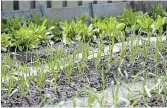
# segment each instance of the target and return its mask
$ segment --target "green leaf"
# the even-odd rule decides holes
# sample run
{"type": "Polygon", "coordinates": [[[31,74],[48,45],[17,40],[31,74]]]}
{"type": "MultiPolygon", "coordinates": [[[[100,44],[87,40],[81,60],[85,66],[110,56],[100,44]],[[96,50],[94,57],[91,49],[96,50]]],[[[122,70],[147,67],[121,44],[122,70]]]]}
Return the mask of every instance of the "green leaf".
{"type": "Polygon", "coordinates": [[[42,26],[43,28],[46,24],[48,20],[46,19],[45,19],[42,24],[42,26]]]}
{"type": "Polygon", "coordinates": [[[123,30],[125,27],[125,23],[121,23],[117,25],[116,29],[119,30],[123,30]]]}

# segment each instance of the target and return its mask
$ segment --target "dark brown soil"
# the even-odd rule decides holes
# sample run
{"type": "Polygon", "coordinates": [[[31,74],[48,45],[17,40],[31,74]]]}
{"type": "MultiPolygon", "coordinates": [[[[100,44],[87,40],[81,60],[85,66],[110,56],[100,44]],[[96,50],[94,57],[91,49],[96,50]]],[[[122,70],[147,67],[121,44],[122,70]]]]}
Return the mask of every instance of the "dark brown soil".
{"type": "MultiPolygon", "coordinates": [[[[54,53],[49,53],[48,55],[47,50],[50,49],[46,47],[48,46],[46,46],[36,49],[34,49],[30,51],[28,51],[27,62],[28,63],[32,61],[35,61],[36,57],[37,59],[37,54],[40,59],[43,58],[47,58],[53,55],[50,54],[54,54],[57,50],[57,49],[61,47],[63,48],[63,52],[62,53],[63,55],[67,55],[72,53],[77,49],[79,45],[75,43],[72,43],[67,46],[63,45],[63,43],[61,42],[56,42],[58,43],[54,43],[52,46],[52,52],[54,53]]],[[[26,61],[26,55],[27,51],[16,51],[16,53],[13,49],[10,53],[6,52],[1,52],[2,56],[3,59],[3,56],[7,56],[9,53],[12,59],[14,56],[15,56],[17,60],[18,60],[25,63],[26,61]]]]}
{"type": "MultiPolygon", "coordinates": [[[[162,95],[152,94],[152,97],[146,97],[146,103],[144,102],[144,98],[140,98],[142,99],[133,106],[135,107],[148,107],[146,106],[153,107],[166,107],[163,102],[162,95]]],[[[134,101],[133,99],[131,102],[131,105],[134,101]]],[[[167,100],[163,100],[165,101],[166,104],[167,102],[167,100]]]]}
{"type": "MultiPolygon", "coordinates": [[[[50,75],[46,75],[45,77],[46,79],[43,86],[41,91],[39,91],[38,87],[34,85],[35,81],[32,80],[33,83],[30,83],[29,87],[29,91],[26,97],[21,97],[21,93],[19,92],[14,93],[8,100],[7,94],[8,95],[7,91],[3,90],[2,89],[1,97],[1,101],[2,107],[13,107],[18,106],[16,107],[35,106],[39,106],[37,105],[43,106],[46,104],[50,103],[51,104],[55,104],[61,101],[64,101],[75,96],[79,93],[79,96],[83,96],[84,91],[83,90],[84,85],[86,85],[92,88],[94,88],[98,91],[102,90],[102,67],[104,70],[105,88],[109,87],[114,80],[115,83],[117,79],[119,81],[123,81],[127,80],[128,82],[131,81],[132,77],[130,76],[135,76],[138,72],[145,71],[142,75],[146,75],[144,74],[150,72],[155,72],[155,68],[150,68],[155,66],[156,64],[156,69],[158,69],[160,73],[157,75],[164,75],[165,73],[163,66],[164,64],[163,60],[167,58],[167,52],[161,52],[164,57],[164,59],[160,58],[158,64],[154,62],[153,55],[153,49],[149,49],[149,54],[146,61],[146,63],[144,66],[143,62],[145,59],[141,54],[141,53],[138,54],[135,60],[134,64],[130,64],[129,55],[128,51],[127,54],[120,68],[123,74],[123,76],[119,75],[118,69],[119,65],[119,56],[117,53],[115,54],[113,60],[116,61],[112,64],[108,64],[108,56],[102,57],[102,58],[98,66],[98,68],[96,71],[95,64],[95,60],[89,60],[86,62],[87,66],[83,68],[83,72],[84,72],[82,77],[78,76],[80,75],[76,66],[73,69],[72,75],[70,80],[68,80],[66,73],[68,72],[65,69],[61,71],[58,78],[56,82],[56,89],[55,86],[54,88],[52,83],[47,83],[46,80],[52,80],[54,76],[50,75]],[[42,104],[41,102],[44,97],[47,95],[47,97],[42,104]],[[124,71],[126,71],[128,75],[126,79],[124,71]]],[[[157,104],[153,104],[153,106],[160,106],[160,104],[158,100],[157,104]]],[[[150,101],[150,106],[152,106],[151,102],[150,101]]],[[[151,78],[153,76],[147,76],[151,78]]]]}

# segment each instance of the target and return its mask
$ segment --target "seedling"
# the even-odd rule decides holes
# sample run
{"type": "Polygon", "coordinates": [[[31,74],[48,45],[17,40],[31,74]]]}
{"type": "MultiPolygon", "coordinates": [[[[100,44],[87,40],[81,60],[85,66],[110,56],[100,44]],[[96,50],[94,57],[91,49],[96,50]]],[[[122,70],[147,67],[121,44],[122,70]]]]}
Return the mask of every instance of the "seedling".
{"type": "Polygon", "coordinates": [[[118,96],[119,88],[117,84],[115,84],[117,85],[113,84],[113,88],[114,88],[112,95],[113,99],[113,107],[116,108],[118,106],[116,106],[118,102],[119,97],[118,96]]]}

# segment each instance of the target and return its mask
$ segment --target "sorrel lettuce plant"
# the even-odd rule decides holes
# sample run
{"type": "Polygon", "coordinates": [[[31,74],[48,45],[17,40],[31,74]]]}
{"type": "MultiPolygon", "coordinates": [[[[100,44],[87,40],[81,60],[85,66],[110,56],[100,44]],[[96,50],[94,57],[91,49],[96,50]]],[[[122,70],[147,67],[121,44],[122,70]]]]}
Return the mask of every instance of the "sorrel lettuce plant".
{"type": "Polygon", "coordinates": [[[88,26],[84,23],[83,23],[82,19],[81,21],[77,21],[77,22],[74,20],[73,19],[71,23],[70,23],[67,21],[64,22],[60,22],[60,26],[63,31],[62,32],[62,39],[65,44],[68,44],[72,41],[82,41],[80,40],[88,41],[93,39],[93,33],[94,35],[93,26],[92,24],[88,26]]]}
{"type": "Polygon", "coordinates": [[[143,14],[142,12],[133,12],[133,10],[127,9],[125,9],[123,14],[119,16],[118,17],[118,21],[122,22],[126,24],[125,31],[128,33],[134,32],[139,29],[139,25],[137,23],[137,18],[143,14]]]}
{"type": "Polygon", "coordinates": [[[140,33],[144,32],[145,33],[151,32],[152,31],[151,27],[151,23],[152,24],[154,20],[151,18],[150,18],[148,14],[144,14],[143,16],[138,17],[137,22],[140,26],[140,30],[141,32],[140,33]]]}
{"type": "Polygon", "coordinates": [[[110,37],[110,41],[112,38],[111,37],[115,36],[115,37],[119,36],[121,32],[124,28],[125,27],[125,23],[118,23],[117,19],[116,18],[111,16],[110,18],[105,18],[105,19],[101,21],[97,21],[96,25],[95,23],[95,28],[96,26],[99,30],[101,34],[101,37],[110,37]]]}
{"type": "Polygon", "coordinates": [[[11,34],[7,34],[3,33],[2,38],[2,45],[3,51],[6,51],[6,48],[9,47],[15,47],[19,49],[21,51],[25,49],[29,49],[36,48],[42,43],[50,44],[51,43],[51,39],[55,36],[53,34],[52,36],[51,30],[54,28],[49,28],[47,31],[46,26],[47,20],[45,20],[41,25],[37,25],[31,22],[27,25],[27,24],[22,25],[22,27],[17,30],[16,30],[12,28],[11,31],[12,31],[11,34]]]}
{"type": "Polygon", "coordinates": [[[1,26],[2,28],[2,33],[5,33],[3,32],[7,33],[11,33],[12,31],[12,29],[17,30],[21,28],[23,24],[26,24],[26,22],[24,18],[25,17],[21,17],[17,15],[16,14],[15,18],[7,17],[5,22],[4,20],[4,24],[3,22],[1,26]]]}
{"type": "Polygon", "coordinates": [[[33,28],[35,33],[39,39],[40,42],[45,43],[50,43],[52,38],[55,36],[51,34],[51,30],[55,28],[52,28],[52,27],[47,30],[46,27],[47,20],[45,20],[43,21],[41,26],[38,26],[32,23],[28,26],[31,28],[32,26],[32,30],[33,28]]]}
{"type": "Polygon", "coordinates": [[[125,9],[123,14],[119,16],[118,17],[118,21],[125,23],[127,26],[131,26],[131,25],[135,24],[137,19],[140,14],[137,12],[133,12],[133,11],[129,9],[130,10],[126,9],[125,9]]]}
{"type": "Polygon", "coordinates": [[[30,49],[37,47],[39,44],[40,43],[38,38],[35,34],[34,30],[30,29],[29,29],[26,27],[22,28],[21,28],[17,31],[13,31],[13,41],[12,42],[13,46],[18,47],[18,48],[20,51],[27,48],[30,49]]]}
{"type": "Polygon", "coordinates": [[[86,23],[88,20],[88,16],[85,14],[83,14],[77,18],[75,17],[72,19],[76,22],[81,21],[82,23],[86,23]]]}
{"type": "Polygon", "coordinates": [[[7,48],[10,47],[11,47],[11,43],[10,38],[11,38],[10,34],[3,33],[1,36],[1,50],[3,51],[7,51],[7,48]]]}
{"type": "Polygon", "coordinates": [[[111,42],[113,35],[115,39],[120,40],[120,36],[125,34],[126,33],[130,33],[134,34],[136,30],[138,30],[139,28],[140,33],[145,33],[150,36],[152,36],[152,34],[158,35],[162,35],[163,31],[162,29],[165,24],[167,24],[167,18],[165,17],[157,16],[155,20],[148,15],[149,14],[144,14],[141,12],[134,12],[131,10],[125,10],[123,14],[117,18],[113,17],[112,16],[99,18],[97,17],[91,18],[90,16],[89,24],[86,24],[87,20],[88,22],[88,17],[84,14],[78,18],[74,18],[71,22],[65,21],[59,22],[58,24],[57,19],[54,19],[50,22],[46,16],[45,17],[41,17],[35,14],[32,18],[27,21],[24,18],[20,17],[13,18],[13,19],[8,17],[5,23],[2,23],[2,33],[3,35],[2,39],[2,48],[5,52],[7,47],[18,47],[20,51],[26,48],[30,49],[35,48],[41,44],[52,44],[54,40],[61,39],[65,44],[69,44],[73,41],[81,41],[88,42],[97,41],[97,38],[107,39],[107,41],[111,42]],[[8,33],[7,36],[3,36],[6,35],[7,34],[3,34],[3,33],[8,33]],[[8,40],[9,42],[6,41],[8,40]]]}
{"type": "Polygon", "coordinates": [[[166,22],[167,21],[167,17],[165,17],[157,16],[156,20],[151,24],[152,32],[155,33],[157,31],[161,33],[162,35],[163,26],[166,22]]]}
{"type": "MultiPolygon", "coordinates": [[[[46,16],[42,16],[37,13],[39,12],[35,12],[33,16],[31,16],[30,20],[29,18],[27,22],[30,23],[32,22],[38,25],[42,25],[40,24],[42,23],[46,20],[48,20],[48,17],[46,16]]],[[[48,24],[46,25],[49,25],[49,21],[48,24]]]]}
{"type": "Polygon", "coordinates": [[[167,17],[167,13],[163,7],[161,7],[163,6],[157,3],[155,4],[155,8],[151,8],[150,13],[151,13],[151,17],[154,19],[158,18],[158,16],[167,17]]]}

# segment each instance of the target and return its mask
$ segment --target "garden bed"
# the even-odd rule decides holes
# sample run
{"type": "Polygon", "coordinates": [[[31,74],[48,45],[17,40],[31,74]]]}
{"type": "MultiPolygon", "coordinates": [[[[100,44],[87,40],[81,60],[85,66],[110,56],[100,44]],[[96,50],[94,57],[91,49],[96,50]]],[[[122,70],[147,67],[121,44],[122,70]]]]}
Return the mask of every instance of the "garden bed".
{"type": "MultiPolygon", "coordinates": [[[[120,66],[120,52],[117,52],[113,54],[113,63],[109,65],[108,57],[110,56],[102,56],[98,65],[98,68],[96,68],[96,62],[95,64],[96,59],[89,59],[84,63],[77,63],[80,65],[85,65],[82,69],[83,74],[79,73],[77,64],[74,64],[71,75],[70,80],[69,80],[67,76],[68,66],[67,69],[63,69],[59,72],[59,76],[56,82],[56,87],[53,87],[54,80],[54,77],[48,73],[49,74],[44,75],[44,79],[43,79],[45,82],[41,90],[36,86],[35,82],[30,80],[29,84],[28,93],[25,97],[21,97],[21,92],[20,94],[18,90],[12,94],[9,99],[7,97],[8,93],[6,88],[6,90],[2,88],[2,106],[9,106],[7,107],[16,106],[36,106],[40,105],[42,106],[49,103],[53,104],[57,103],[61,101],[65,101],[76,96],[76,93],[78,93],[78,96],[84,96],[84,86],[87,86],[91,88],[95,88],[97,91],[101,91],[103,89],[110,87],[113,82],[118,83],[119,80],[120,84],[122,81],[133,82],[131,81],[135,78],[133,77],[141,72],[141,75],[137,76],[139,77],[143,77],[148,74],[147,78],[151,78],[156,77],[152,74],[156,74],[157,78],[158,76],[162,76],[166,75],[165,68],[163,68],[167,58],[167,54],[166,52],[162,50],[161,53],[163,57],[162,59],[161,56],[158,62],[154,62],[154,52],[155,48],[151,47],[148,54],[147,61],[142,55],[142,53],[138,53],[136,57],[135,61],[132,65],[130,62],[130,57],[129,59],[130,52],[127,50],[126,56],[125,56],[123,61],[120,66]],[[41,103],[45,96],[46,96],[46,100],[42,103],[41,103]],[[104,81],[103,83],[102,79],[104,76],[104,81]],[[161,73],[155,73],[156,71],[161,73]],[[102,74],[103,72],[103,77],[102,78],[102,74]]],[[[165,42],[164,45],[166,44],[165,42]]]]}
{"type": "MultiPolygon", "coordinates": [[[[91,100],[91,96],[96,96],[94,100],[92,98],[93,102],[91,102],[93,108],[94,107],[98,107],[102,105],[99,103],[99,99],[100,100],[104,101],[102,103],[103,106],[111,107],[115,106],[113,104],[114,97],[113,99],[114,88],[112,86],[101,92],[94,91],[92,90],[91,94],[89,96],[85,97],[78,97],[71,99],[70,99],[66,101],[62,101],[58,104],[55,106],[64,107],[75,107],[73,106],[80,107],[84,107],[89,106],[89,101],[91,100]]],[[[142,88],[139,89],[139,85],[141,88],[143,85],[143,81],[138,81],[134,83],[130,83],[124,84],[126,83],[119,85],[119,90],[118,95],[119,99],[118,100],[117,107],[127,107],[135,101],[137,100],[136,104],[133,106],[138,107],[146,107],[146,105],[143,101],[141,93],[142,92],[142,88]],[[129,94],[130,94],[132,98],[131,101],[127,100],[129,94]],[[129,86],[130,88],[131,91],[129,91],[129,86]],[[129,93],[130,92],[132,93],[129,93]]],[[[151,96],[151,98],[147,97],[147,102],[146,100],[148,106],[151,107],[164,107],[163,103],[163,99],[162,99],[161,95],[159,95],[152,93],[151,96]]],[[[150,87],[152,87],[149,85],[159,85],[154,80],[150,79],[148,79],[146,83],[147,86],[150,87]]],[[[54,105],[46,105],[46,107],[51,107],[54,105]]]]}
{"type": "Polygon", "coordinates": [[[6,22],[2,24],[2,53],[1,98],[1,105],[4,107],[37,107],[61,105],[66,107],[66,103],[71,102],[68,106],[83,106],[75,99],[88,99],[84,107],[92,107],[98,105],[102,107],[116,107],[120,106],[124,107],[143,106],[167,106],[167,88],[166,84],[167,80],[167,36],[165,27],[167,23],[167,15],[163,9],[161,14],[156,11],[163,8],[157,7],[149,16],[147,13],[139,12],[135,12],[131,10],[125,10],[124,13],[116,18],[112,16],[99,18],[95,17],[93,18],[83,15],[78,18],[74,18],[71,22],[65,21],[58,21],[54,20],[49,22],[47,17],[35,16],[27,21],[21,18],[7,18],[6,22]],[[107,97],[108,96],[99,96],[98,94],[102,94],[107,91],[109,97],[113,97],[109,103],[107,97]],[[121,89],[125,89],[126,94],[121,93],[121,89]],[[154,83],[147,83],[150,79],[154,83]],[[137,88],[133,91],[133,86],[137,88]],[[90,24],[87,24],[88,18],[90,24]]]}

